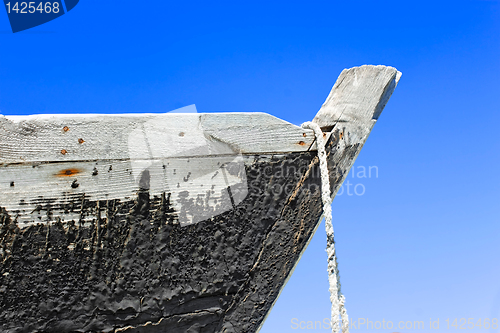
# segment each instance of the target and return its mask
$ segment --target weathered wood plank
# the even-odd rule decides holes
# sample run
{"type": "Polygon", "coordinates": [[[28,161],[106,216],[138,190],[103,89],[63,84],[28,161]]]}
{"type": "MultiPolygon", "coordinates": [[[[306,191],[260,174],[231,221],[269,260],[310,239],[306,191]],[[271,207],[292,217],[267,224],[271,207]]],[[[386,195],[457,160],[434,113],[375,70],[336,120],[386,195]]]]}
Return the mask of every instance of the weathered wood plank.
{"type": "MultiPolygon", "coordinates": [[[[358,145],[362,148],[384,108],[389,100],[397,85],[402,74],[393,67],[383,66],[364,65],[343,70],[333,87],[329,95],[313,120],[326,130],[334,129],[340,133],[341,139],[338,149],[343,149],[350,145],[358,145]]],[[[337,165],[348,162],[345,167],[350,170],[358,155],[356,155],[351,159],[347,160],[340,156],[332,156],[332,164],[337,165]]],[[[340,187],[332,191],[332,199],[340,187]]]]}
{"type": "Polygon", "coordinates": [[[397,85],[401,76],[401,72],[392,67],[365,65],[343,70],[332,89],[325,102],[313,120],[315,122],[328,131],[338,123],[348,123],[358,134],[370,132],[397,85]]]}
{"type": "MultiPolygon", "coordinates": [[[[17,222],[24,226],[40,222],[48,222],[57,218],[62,221],[83,219],[64,208],[78,196],[85,196],[88,200],[131,199],[139,190],[147,188],[152,196],[166,192],[172,194],[172,206],[179,214],[179,222],[183,225],[194,223],[231,209],[243,199],[247,192],[241,153],[256,154],[278,153],[285,151],[307,150],[314,146],[314,135],[309,131],[263,113],[185,114],[169,114],[155,115],[49,115],[9,117],[0,120],[3,131],[0,131],[0,205],[17,214],[17,222]],[[51,203],[50,216],[38,209],[48,199],[51,203]],[[245,190],[230,189],[237,184],[245,190]]],[[[96,217],[88,215],[87,220],[96,217]]]]}
{"type": "Polygon", "coordinates": [[[90,221],[98,217],[94,215],[81,216],[80,209],[68,210],[72,202],[79,202],[83,198],[94,201],[119,200],[124,201],[131,200],[137,196],[138,191],[147,190],[151,196],[159,196],[163,193],[170,193],[172,207],[178,215],[178,221],[182,226],[201,221],[230,210],[244,199],[248,192],[244,161],[248,158],[241,155],[228,155],[224,156],[213,156],[143,160],[129,160],[86,162],[60,162],[35,165],[21,164],[0,167],[0,205],[15,214],[17,222],[21,227],[58,220],[62,222],[72,221],[90,221]]]}
{"type": "Polygon", "coordinates": [[[53,162],[164,158],[173,156],[184,157],[204,156],[208,155],[278,153],[301,151],[308,151],[315,140],[312,132],[264,113],[181,114],[168,113],[166,114],[120,115],[45,115],[0,117],[0,163],[53,162]]]}

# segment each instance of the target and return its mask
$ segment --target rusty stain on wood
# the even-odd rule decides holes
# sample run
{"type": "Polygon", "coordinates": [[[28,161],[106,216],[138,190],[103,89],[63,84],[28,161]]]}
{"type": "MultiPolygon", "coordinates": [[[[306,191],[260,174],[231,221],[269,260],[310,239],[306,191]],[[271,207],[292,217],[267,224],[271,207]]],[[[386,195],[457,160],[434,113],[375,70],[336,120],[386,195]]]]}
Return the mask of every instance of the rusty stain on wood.
{"type": "Polygon", "coordinates": [[[61,154],[65,155],[66,153],[67,155],[67,151],[64,149],[62,149],[61,152],[61,154]]]}
{"type": "Polygon", "coordinates": [[[63,129],[64,133],[65,132],[69,131],[69,127],[68,126],[64,126],[63,129]]]}
{"type": "Polygon", "coordinates": [[[79,144],[83,144],[85,141],[81,138],[78,139],[79,144]]]}
{"type": "Polygon", "coordinates": [[[73,176],[82,172],[82,170],[74,168],[70,168],[68,169],[64,169],[60,171],[55,175],[59,177],[64,177],[73,176]]]}

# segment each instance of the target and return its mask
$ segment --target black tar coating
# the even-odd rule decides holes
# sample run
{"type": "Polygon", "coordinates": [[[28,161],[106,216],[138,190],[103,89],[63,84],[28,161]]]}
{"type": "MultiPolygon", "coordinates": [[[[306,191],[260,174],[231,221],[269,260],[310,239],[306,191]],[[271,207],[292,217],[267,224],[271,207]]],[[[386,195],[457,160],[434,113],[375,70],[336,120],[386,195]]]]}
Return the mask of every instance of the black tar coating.
{"type": "MultiPolygon", "coordinates": [[[[90,226],[81,226],[80,222],[39,224],[20,229],[15,222],[15,218],[2,208],[0,212],[0,332],[114,332],[120,328],[125,332],[255,332],[265,317],[315,229],[322,211],[318,160],[315,152],[289,154],[270,160],[260,160],[256,157],[253,164],[246,166],[247,180],[252,185],[247,197],[232,210],[193,225],[182,227],[178,224],[167,193],[151,198],[147,190],[141,190],[134,201],[122,202],[118,200],[100,201],[79,200],[71,204],[70,210],[100,212],[101,219],[95,219],[90,226]],[[286,174],[276,177],[264,172],[265,167],[286,170],[288,166],[308,170],[307,175],[286,174]],[[272,190],[286,185],[293,190],[278,192],[272,190]]],[[[338,131],[327,146],[332,190],[339,185],[359,150],[359,145],[349,146],[343,151],[337,151],[338,131]],[[333,155],[338,163],[332,163],[333,155]]]]}

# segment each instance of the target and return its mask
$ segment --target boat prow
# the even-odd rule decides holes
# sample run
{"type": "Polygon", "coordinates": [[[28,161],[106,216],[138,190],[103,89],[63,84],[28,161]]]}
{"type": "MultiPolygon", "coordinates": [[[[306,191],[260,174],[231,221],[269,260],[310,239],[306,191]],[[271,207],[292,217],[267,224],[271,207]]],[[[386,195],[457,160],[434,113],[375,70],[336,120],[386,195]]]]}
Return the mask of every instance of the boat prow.
{"type": "MultiPolygon", "coordinates": [[[[175,114],[133,115],[48,115],[0,117],[0,280],[0,330],[8,332],[56,331],[65,332],[253,332],[258,331],[317,228],[322,213],[321,184],[314,132],[263,113],[175,114]]],[[[332,196],[338,190],[402,75],[395,68],[383,66],[362,66],[344,70],[313,121],[320,125],[327,139],[326,147],[332,196]]]]}

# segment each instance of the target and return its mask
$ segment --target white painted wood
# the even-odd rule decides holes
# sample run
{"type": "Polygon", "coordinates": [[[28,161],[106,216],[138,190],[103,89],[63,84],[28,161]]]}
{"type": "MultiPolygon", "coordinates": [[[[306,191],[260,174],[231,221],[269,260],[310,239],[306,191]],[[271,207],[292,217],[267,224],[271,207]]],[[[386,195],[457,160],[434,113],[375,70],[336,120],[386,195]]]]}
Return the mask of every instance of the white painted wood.
{"type": "Polygon", "coordinates": [[[325,102],[315,117],[313,121],[323,127],[330,127],[337,124],[349,123],[350,127],[355,127],[361,133],[369,132],[372,128],[396,87],[402,73],[392,67],[384,66],[379,66],[365,65],[343,70],[332,89],[325,102]]]}
{"type": "Polygon", "coordinates": [[[50,162],[162,158],[172,156],[190,157],[211,155],[277,153],[309,150],[314,141],[312,131],[304,129],[264,113],[174,114],[117,115],[44,115],[0,117],[0,163],[50,162]]]}
{"type": "Polygon", "coordinates": [[[64,221],[72,220],[81,221],[90,220],[96,216],[81,216],[63,209],[64,205],[83,197],[89,200],[126,199],[134,198],[140,188],[147,188],[152,196],[170,193],[173,206],[179,216],[179,222],[183,225],[194,223],[229,210],[245,198],[248,191],[242,155],[277,154],[314,149],[314,136],[312,131],[304,129],[264,113],[224,113],[219,114],[169,113],[163,114],[103,115],[41,115],[0,117],[0,205],[17,214],[18,223],[22,226],[35,222],[47,222],[57,217],[64,221]],[[46,212],[46,199],[51,199],[50,216],[46,212]],[[235,187],[232,193],[227,190],[235,187]]]}
{"type": "Polygon", "coordinates": [[[97,216],[81,216],[78,208],[75,212],[67,211],[67,204],[74,202],[79,203],[84,198],[91,201],[114,199],[125,201],[136,198],[139,188],[148,189],[150,197],[159,196],[165,192],[171,194],[171,203],[179,217],[180,225],[188,225],[214,216],[231,209],[245,198],[248,192],[244,163],[245,156],[240,155],[228,155],[187,158],[150,159],[144,161],[142,172],[138,178],[133,176],[131,160],[68,163],[64,162],[41,164],[35,166],[22,164],[0,167],[0,206],[4,207],[16,218],[20,228],[38,222],[48,222],[57,217],[63,222],[72,221],[90,221],[97,216]],[[232,189],[230,194],[228,188],[232,189]]]}

